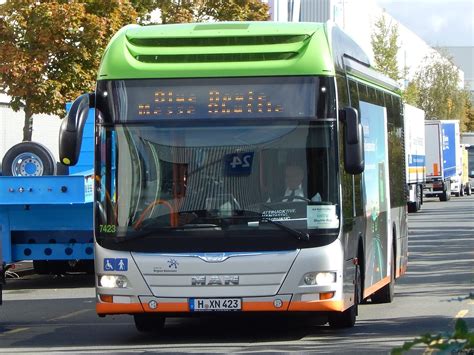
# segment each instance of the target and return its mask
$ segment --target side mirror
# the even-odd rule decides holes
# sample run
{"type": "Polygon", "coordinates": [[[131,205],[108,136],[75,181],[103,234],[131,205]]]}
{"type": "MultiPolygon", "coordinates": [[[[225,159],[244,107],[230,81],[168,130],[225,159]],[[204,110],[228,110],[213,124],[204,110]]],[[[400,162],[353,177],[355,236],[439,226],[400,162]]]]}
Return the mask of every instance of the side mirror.
{"type": "Polygon", "coordinates": [[[344,167],[347,173],[355,175],[363,172],[365,167],[364,146],[364,137],[362,124],[360,123],[357,110],[351,107],[347,107],[339,111],[340,118],[344,125],[344,167]]]}
{"type": "Polygon", "coordinates": [[[82,141],[83,130],[88,116],[89,108],[94,107],[95,100],[95,96],[94,92],[89,94],[84,94],[78,97],[73,103],[67,115],[61,124],[59,134],[59,152],[60,162],[68,166],[77,164],[79,157],[82,141]]]}

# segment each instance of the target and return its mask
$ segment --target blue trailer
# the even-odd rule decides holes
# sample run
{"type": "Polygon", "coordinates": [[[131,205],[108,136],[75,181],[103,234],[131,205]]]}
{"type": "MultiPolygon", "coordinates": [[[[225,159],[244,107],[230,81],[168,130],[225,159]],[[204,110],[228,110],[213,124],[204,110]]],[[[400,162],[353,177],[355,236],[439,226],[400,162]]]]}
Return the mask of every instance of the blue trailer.
{"type": "Polygon", "coordinates": [[[446,201],[450,199],[451,193],[451,183],[461,171],[459,152],[460,152],[459,120],[426,120],[425,124],[426,177],[425,196],[434,196],[439,197],[440,201],[446,201]]]}
{"type": "MultiPolygon", "coordinates": [[[[5,157],[2,166],[4,173],[0,178],[0,265],[6,265],[25,260],[32,260],[36,273],[62,273],[70,271],[93,271],[93,159],[94,115],[92,110],[87,118],[78,166],[71,168],[65,175],[57,175],[60,169],[54,169],[55,175],[33,176],[35,171],[43,171],[49,168],[48,162],[37,160],[40,150],[27,153],[14,150],[9,156],[14,156],[9,164],[5,169],[5,157]],[[26,177],[14,172],[24,172],[26,177]]],[[[0,271],[6,267],[0,266],[0,271]]]]}

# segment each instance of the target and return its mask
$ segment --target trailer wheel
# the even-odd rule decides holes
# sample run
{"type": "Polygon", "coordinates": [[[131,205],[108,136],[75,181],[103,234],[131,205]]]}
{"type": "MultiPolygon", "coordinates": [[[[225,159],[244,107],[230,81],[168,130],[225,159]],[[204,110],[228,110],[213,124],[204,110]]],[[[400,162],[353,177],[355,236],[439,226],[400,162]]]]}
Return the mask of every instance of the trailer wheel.
{"type": "Polygon", "coordinates": [[[56,171],[56,162],[52,154],[46,146],[35,142],[22,142],[10,148],[4,155],[2,163],[2,174],[5,176],[32,176],[55,175],[56,171]]]}
{"type": "Polygon", "coordinates": [[[439,195],[440,202],[441,201],[447,201],[451,199],[451,189],[449,181],[445,189],[442,194],[439,195]]]}
{"type": "Polygon", "coordinates": [[[415,194],[415,202],[409,202],[407,203],[408,207],[408,212],[410,213],[414,213],[420,210],[421,209],[423,194],[422,189],[420,185],[416,185],[415,194]]]}

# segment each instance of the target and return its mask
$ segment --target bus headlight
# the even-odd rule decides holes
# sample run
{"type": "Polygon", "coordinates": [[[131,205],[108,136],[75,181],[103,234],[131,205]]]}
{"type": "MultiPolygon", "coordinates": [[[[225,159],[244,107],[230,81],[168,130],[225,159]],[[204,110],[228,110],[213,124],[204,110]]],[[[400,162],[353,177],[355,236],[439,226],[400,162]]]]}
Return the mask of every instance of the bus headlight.
{"type": "Polygon", "coordinates": [[[304,275],[304,281],[306,285],[317,285],[322,286],[329,285],[335,282],[336,282],[336,273],[334,272],[323,272],[315,273],[317,272],[312,272],[304,275]]]}
{"type": "Polygon", "coordinates": [[[100,286],[107,288],[126,288],[128,284],[128,281],[126,277],[122,275],[103,275],[99,278],[99,282],[100,286]]]}

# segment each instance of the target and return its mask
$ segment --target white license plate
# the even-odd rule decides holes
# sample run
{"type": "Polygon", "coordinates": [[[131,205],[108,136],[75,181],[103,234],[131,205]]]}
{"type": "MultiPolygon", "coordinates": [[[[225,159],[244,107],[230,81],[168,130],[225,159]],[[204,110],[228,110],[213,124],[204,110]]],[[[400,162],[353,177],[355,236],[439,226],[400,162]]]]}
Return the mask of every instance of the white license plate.
{"type": "Polygon", "coordinates": [[[242,303],[241,299],[237,298],[190,298],[189,301],[190,310],[199,312],[200,311],[240,311],[242,307],[242,303]]]}

